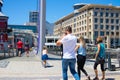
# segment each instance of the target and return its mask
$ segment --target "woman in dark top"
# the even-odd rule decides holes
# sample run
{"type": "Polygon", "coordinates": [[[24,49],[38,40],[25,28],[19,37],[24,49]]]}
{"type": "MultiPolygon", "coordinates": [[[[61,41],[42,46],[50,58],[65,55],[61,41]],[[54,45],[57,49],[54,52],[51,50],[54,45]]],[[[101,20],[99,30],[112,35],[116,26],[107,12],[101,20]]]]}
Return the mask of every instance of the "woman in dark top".
{"type": "Polygon", "coordinates": [[[26,56],[29,57],[29,44],[28,39],[25,43],[25,46],[26,56]]]}

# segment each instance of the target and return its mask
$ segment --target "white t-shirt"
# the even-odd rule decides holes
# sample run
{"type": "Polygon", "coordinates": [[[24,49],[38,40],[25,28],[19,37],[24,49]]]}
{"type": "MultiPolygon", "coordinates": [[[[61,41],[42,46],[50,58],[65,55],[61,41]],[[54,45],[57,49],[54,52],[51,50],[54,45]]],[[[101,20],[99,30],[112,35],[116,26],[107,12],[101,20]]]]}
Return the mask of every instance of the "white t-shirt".
{"type": "Polygon", "coordinates": [[[75,58],[76,50],[75,52],[75,47],[77,42],[77,38],[73,35],[71,34],[69,34],[65,36],[61,41],[61,42],[63,45],[63,58],[66,59],[71,59],[75,58]]]}
{"type": "Polygon", "coordinates": [[[47,50],[43,50],[42,52],[44,54],[42,55],[47,54],[47,50]]]}

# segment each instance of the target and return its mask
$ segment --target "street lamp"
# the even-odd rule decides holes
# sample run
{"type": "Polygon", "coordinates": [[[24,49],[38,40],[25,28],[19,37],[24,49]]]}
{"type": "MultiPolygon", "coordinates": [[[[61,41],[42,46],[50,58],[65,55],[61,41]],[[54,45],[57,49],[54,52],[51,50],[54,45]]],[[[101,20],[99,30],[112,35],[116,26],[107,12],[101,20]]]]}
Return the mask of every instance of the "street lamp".
{"type": "Polygon", "coordinates": [[[116,36],[115,32],[116,30],[115,29],[115,25],[114,28],[114,49],[116,45],[116,41],[115,36],[116,36]]]}
{"type": "MultiPolygon", "coordinates": [[[[118,45],[120,48],[120,31],[119,34],[119,45],[118,45]]],[[[119,26],[118,25],[119,28],[119,32],[120,30],[120,23],[119,26]]]]}
{"type": "Polygon", "coordinates": [[[46,19],[45,21],[46,13],[46,0],[39,0],[38,4],[39,6],[39,12],[38,25],[38,33],[39,31],[38,36],[38,47],[37,52],[40,57],[41,60],[41,58],[42,48],[45,42],[45,29],[46,31],[45,27],[45,23],[46,19]]]}

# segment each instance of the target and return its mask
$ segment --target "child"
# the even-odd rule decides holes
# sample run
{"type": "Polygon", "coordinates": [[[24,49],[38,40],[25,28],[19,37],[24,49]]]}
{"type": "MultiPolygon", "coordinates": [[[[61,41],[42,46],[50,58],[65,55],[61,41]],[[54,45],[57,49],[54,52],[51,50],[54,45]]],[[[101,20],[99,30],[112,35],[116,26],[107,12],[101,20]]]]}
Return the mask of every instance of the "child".
{"type": "Polygon", "coordinates": [[[48,58],[47,52],[48,54],[47,48],[48,47],[44,46],[42,52],[42,57],[43,65],[46,69],[46,64],[47,62],[46,61],[48,58]]]}

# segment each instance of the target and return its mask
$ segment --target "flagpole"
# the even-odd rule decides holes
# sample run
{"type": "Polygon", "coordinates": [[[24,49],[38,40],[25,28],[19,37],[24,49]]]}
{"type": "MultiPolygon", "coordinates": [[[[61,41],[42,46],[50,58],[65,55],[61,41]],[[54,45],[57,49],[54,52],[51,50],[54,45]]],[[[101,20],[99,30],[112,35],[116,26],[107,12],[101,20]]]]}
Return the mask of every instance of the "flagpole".
{"type": "Polygon", "coordinates": [[[46,0],[39,0],[38,5],[39,6],[38,9],[39,13],[38,11],[39,15],[38,22],[38,47],[37,52],[41,60],[42,50],[43,45],[44,47],[45,41],[45,36],[46,24],[45,26],[46,18],[46,0]]]}

